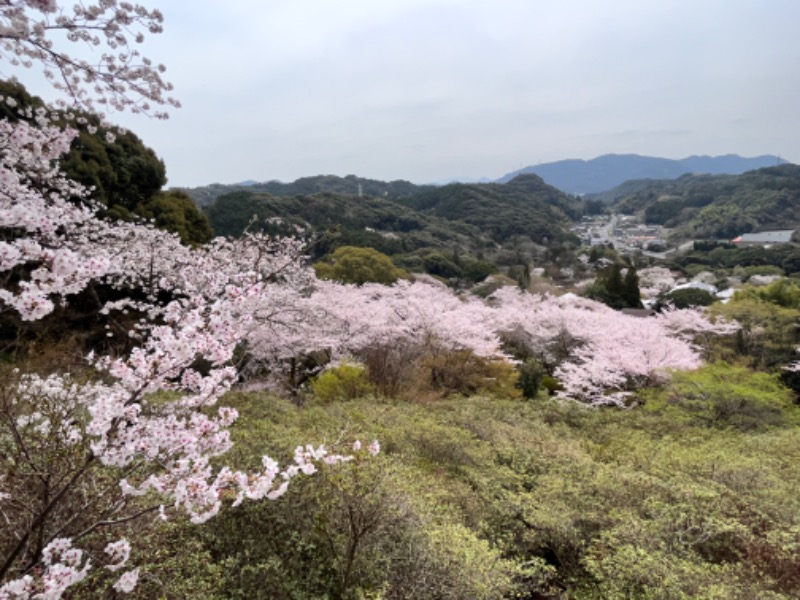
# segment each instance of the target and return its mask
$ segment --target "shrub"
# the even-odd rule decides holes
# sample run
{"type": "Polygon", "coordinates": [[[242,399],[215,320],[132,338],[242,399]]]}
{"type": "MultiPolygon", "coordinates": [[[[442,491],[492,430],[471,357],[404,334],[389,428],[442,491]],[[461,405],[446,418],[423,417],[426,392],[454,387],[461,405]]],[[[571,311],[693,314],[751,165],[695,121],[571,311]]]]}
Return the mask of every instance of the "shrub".
{"type": "Polygon", "coordinates": [[[545,375],[542,379],[540,384],[542,388],[546,390],[549,395],[553,395],[557,392],[563,390],[562,384],[554,376],[545,375]]]}
{"type": "Polygon", "coordinates": [[[519,376],[516,386],[522,393],[525,398],[535,398],[542,384],[543,380],[547,374],[543,366],[536,359],[529,359],[518,366],[519,376]]]}
{"type": "Polygon", "coordinates": [[[709,306],[716,301],[716,297],[706,290],[698,288],[683,288],[675,290],[659,296],[656,305],[656,310],[661,310],[665,304],[670,304],[679,309],[684,309],[699,306],[709,306]]]}
{"type": "Polygon", "coordinates": [[[375,389],[370,381],[367,369],[362,365],[343,363],[322,372],[313,382],[312,387],[315,397],[324,402],[330,402],[336,400],[350,400],[373,393],[375,389]]]}
{"type": "Polygon", "coordinates": [[[434,349],[420,359],[418,366],[417,386],[419,391],[431,391],[439,393],[445,397],[451,394],[462,394],[466,395],[481,392],[502,393],[506,395],[514,395],[517,378],[517,372],[505,361],[490,360],[478,356],[468,350],[446,350],[434,349]]]}
{"type": "Polygon", "coordinates": [[[261,503],[247,504],[226,512],[200,532],[202,541],[221,569],[227,598],[382,598],[389,600],[412,598],[464,598],[501,599],[513,592],[514,565],[472,531],[456,521],[456,512],[439,510],[436,502],[446,492],[435,479],[382,464],[380,460],[370,464],[348,465],[336,469],[322,468],[313,481],[302,480],[290,489],[285,502],[273,505],[261,503]]]}
{"type": "Polygon", "coordinates": [[[689,422],[710,427],[723,428],[729,427],[743,431],[758,430],[773,426],[781,425],[785,422],[784,409],[791,404],[790,391],[781,384],[779,375],[754,372],[742,367],[737,367],[722,363],[716,363],[695,371],[675,373],[671,382],[664,392],[653,397],[647,402],[650,410],[674,412],[674,416],[685,419],[689,422]]]}

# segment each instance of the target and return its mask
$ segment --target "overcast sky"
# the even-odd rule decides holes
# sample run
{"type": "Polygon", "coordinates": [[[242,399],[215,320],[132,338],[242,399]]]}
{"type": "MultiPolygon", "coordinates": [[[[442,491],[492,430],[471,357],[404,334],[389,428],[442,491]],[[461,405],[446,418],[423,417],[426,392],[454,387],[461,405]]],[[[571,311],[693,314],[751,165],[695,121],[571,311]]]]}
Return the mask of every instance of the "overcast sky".
{"type": "Polygon", "coordinates": [[[696,154],[775,154],[800,163],[800,34],[800,0],[166,0],[144,4],[160,7],[165,16],[165,33],[147,40],[144,54],[166,65],[182,107],[166,122],[116,115],[111,118],[134,131],[165,160],[170,186],[294,179],[317,174],[356,175],[384,180],[405,179],[421,184],[461,177],[498,177],[519,167],[568,158],[589,158],[608,153],[634,153],[675,158],[696,154]]]}

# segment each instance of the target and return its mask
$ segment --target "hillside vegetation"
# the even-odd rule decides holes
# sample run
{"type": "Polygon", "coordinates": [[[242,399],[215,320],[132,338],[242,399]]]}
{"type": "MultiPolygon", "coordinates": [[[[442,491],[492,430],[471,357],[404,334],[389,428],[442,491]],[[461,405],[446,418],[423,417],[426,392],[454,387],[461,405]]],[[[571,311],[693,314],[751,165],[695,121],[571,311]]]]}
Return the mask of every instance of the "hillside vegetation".
{"type": "Polygon", "coordinates": [[[309,251],[317,259],[342,246],[370,247],[393,257],[399,265],[414,271],[426,271],[446,277],[461,270],[460,259],[524,264],[532,262],[537,248],[576,240],[568,229],[573,218],[579,217],[583,206],[582,202],[547,185],[537,176],[520,176],[508,184],[456,184],[423,190],[405,198],[325,192],[306,195],[282,196],[245,190],[222,194],[205,210],[217,235],[239,236],[245,229],[279,235],[302,235],[315,239],[309,251]],[[431,271],[430,261],[437,263],[431,271]],[[440,264],[444,258],[449,264],[440,264]]]}
{"type": "MultiPolygon", "coordinates": [[[[631,412],[591,411],[541,398],[533,402],[481,395],[426,404],[391,401],[373,397],[312,404],[302,409],[265,394],[238,394],[228,399],[243,415],[234,430],[235,449],[229,458],[240,468],[255,466],[266,438],[277,452],[309,438],[335,440],[344,432],[362,439],[380,438],[383,451],[375,460],[320,471],[311,479],[298,481],[281,502],[249,504],[228,511],[201,528],[175,525],[148,541],[159,546],[159,560],[146,565],[154,581],[168,582],[159,592],[176,598],[187,590],[204,590],[200,597],[448,599],[573,598],[604,600],[694,598],[749,600],[753,598],[789,599],[800,593],[798,572],[798,476],[794,465],[800,457],[797,414],[774,379],[721,365],[680,377],[663,392],[651,393],[646,408],[631,412]],[[774,424],[750,429],[735,426],[750,407],[761,401],[774,409],[774,424]],[[729,413],[706,410],[703,397],[729,401],[729,413]]],[[[156,589],[145,583],[141,598],[156,589]]]]}
{"type": "Polygon", "coordinates": [[[800,166],[787,164],[752,171],[739,175],[687,175],[674,180],[639,182],[627,182],[624,187],[610,193],[615,199],[615,209],[623,213],[641,213],[647,223],[658,224],[675,229],[678,236],[692,238],[731,239],[743,233],[771,229],[790,229],[800,225],[800,166]]]}
{"type": "Polygon", "coordinates": [[[479,227],[481,231],[488,233],[495,241],[502,242],[516,236],[522,236],[542,245],[555,240],[563,241],[571,237],[563,231],[572,219],[580,217],[582,208],[580,200],[566,194],[547,184],[537,175],[522,175],[505,184],[454,184],[425,191],[399,201],[427,215],[437,216],[452,221],[461,221],[479,227]]]}

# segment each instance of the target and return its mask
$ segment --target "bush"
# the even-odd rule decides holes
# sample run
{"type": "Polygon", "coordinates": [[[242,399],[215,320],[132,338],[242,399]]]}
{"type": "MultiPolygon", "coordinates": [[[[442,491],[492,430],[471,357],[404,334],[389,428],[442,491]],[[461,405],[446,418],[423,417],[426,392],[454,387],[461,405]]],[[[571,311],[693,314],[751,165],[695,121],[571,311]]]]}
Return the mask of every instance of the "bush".
{"type": "Polygon", "coordinates": [[[421,358],[418,364],[417,391],[432,391],[445,397],[451,394],[460,394],[467,395],[479,392],[500,393],[513,396],[518,375],[508,362],[485,359],[474,354],[468,350],[449,350],[434,349],[421,358]]]}
{"type": "MultiPolygon", "coordinates": [[[[787,427],[750,431],[710,426],[690,408],[666,402],[668,395],[695,394],[693,402],[726,384],[722,393],[742,397],[737,388],[767,397],[785,394],[773,379],[740,368],[713,365],[694,374],[676,375],[677,389],[654,392],[643,410],[590,410],[572,403],[460,397],[424,405],[373,398],[301,407],[265,394],[231,394],[227,399],[242,415],[232,430],[235,444],[227,457],[236,468],[253,468],[265,450],[280,459],[278,451],[308,440],[379,439],[383,449],[378,458],[345,464],[294,480],[284,499],[229,508],[205,525],[182,528],[150,543],[148,577],[139,597],[408,599],[583,598],[594,600],[637,598],[705,598],[786,600],[800,597],[800,544],[796,515],[800,513],[799,428],[787,427]]],[[[787,421],[799,410],[789,405],[782,410],[787,421]]],[[[345,442],[331,451],[348,452],[345,442]]]]}
{"type": "Polygon", "coordinates": [[[559,391],[563,390],[563,386],[558,379],[552,376],[547,375],[542,378],[540,386],[547,391],[548,395],[553,395],[559,391]]]}
{"type": "Polygon", "coordinates": [[[666,304],[670,304],[676,308],[683,309],[699,306],[708,306],[714,303],[716,300],[715,296],[703,289],[697,288],[682,288],[659,296],[655,306],[656,310],[661,310],[666,304]]]}
{"type": "Polygon", "coordinates": [[[380,459],[330,468],[323,465],[311,480],[298,480],[280,502],[245,504],[222,514],[199,532],[202,542],[222,569],[225,597],[237,598],[338,599],[375,598],[393,600],[433,598],[452,599],[462,598],[501,599],[513,592],[514,565],[467,527],[457,522],[457,512],[441,510],[438,503],[447,492],[435,478],[387,465],[380,459]]]}
{"type": "Polygon", "coordinates": [[[547,374],[543,366],[536,359],[529,359],[518,366],[519,376],[516,386],[522,393],[524,397],[530,399],[536,397],[544,379],[547,374]]]}
{"type": "Polygon", "coordinates": [[[336,400],[350,400],[374,393],[375,389],[370,381],[367,369],[361,365],[344,363],[337,366],[327,369],[312,382],[312,387],[315,397],[324,402],[330,402],[336,400]]]}
{"type": "Polygon", "coordinates": [[[734,428],[742,431],[759,430],[785,424],[784,409],[791,404],[791,392],[781,384],[779,375],[754,372],[742,367],[737,367],[722,363],[716,363],[695,371],[675,373],[671,382],[663,392],[656,392],[647,403],[648,410],[664,411],[685,422],[719,428],[734,428]]]}

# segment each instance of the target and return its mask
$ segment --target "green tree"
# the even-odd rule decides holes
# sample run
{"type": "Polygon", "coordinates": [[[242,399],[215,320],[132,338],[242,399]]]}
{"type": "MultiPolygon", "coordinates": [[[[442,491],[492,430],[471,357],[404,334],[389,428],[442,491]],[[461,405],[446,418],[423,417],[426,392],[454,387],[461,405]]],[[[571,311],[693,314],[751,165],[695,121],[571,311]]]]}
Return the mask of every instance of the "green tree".
{"type": "MultiPolygon", "coordinates": [[[[136,207],[155,196],[167,182],[164,162],[132,132],[107,127],[97,115],[76,111],[75,116],[68,124],[79,132],[69,152],[60,160],[60,168],[69,178],[94,189],[92,198],[107,207],[109,214],[115,217],[129,218],[131,214],[136,214],[136,207]]],[[[0,82],[0,94],[15,99],[19,108],[41,108],[46,105],[40,98],[30,95],[20,83],[0,82]]],[[[22,118],[18,111],[4,105],[0,110],[0,117],[14,120],[22,118]]]]}
{"type": "Polygon", "coordinates": [[[447,279],[460,277],[462,274],[462,269],[445,256],[437,252],[433,252],[424,257],[423,262],[426,273],[447,279]]]}
{"type": "Polygon", "coordinates": [[[639,287],[639,279],[635,268],[631,267],[628,268],[623,280],[622,297],[628,308],[641,308],[641,293],[639,287]]]}
{"type": "Polygon", "coordinates": [[[586,296],[616,309],[641,307],[638,277],[634,269],[630,267],[624,279],[622,275],[622,265],[614,264],[599,272],[595,281],[586,291],[586,296]]]}
{"type": "MultiPolygon", "coordinates": [[[[132,132],[110,128],[96,115],[73,110],[75,117],[69,121],[69,126],[77,129],[78,135],[73,142],[70,151],[60,160],[59,167],[67,176],[87,187],[93,188],[92,199],[106,207],[104,211],[107,216],[120,219],[130,219],[135,215],[146,216],[139,209],[155,197],[167,182],[166,171],[162,160],[132,132]]],[[[0,94],[15,99],[19,108],[41,108],[46,105],[40,98],[30,95],[21,84],[10,82],[0,82],[0,94]]],[[[17,110],[4,103],[0,110],[0,117],[14,120],[22,118],[17,110]]],[[[165,225],[168,230],[180,232],[165,225]]]]}
{"type": "Polygon", "coordinates": [[[135,207],[137,214],[154,220],[158,227],[177,233],[184,244],[201,244],[209,241],[213,234],[207,215],[203,214],[187,194],[180,190],[171,190],[161,193],[135,207]]]}
{"type": "Polygon", "coordinates": [[[493,263],[483,260],[470,260],[466,261],[462,261],[465,263],[462,268],[462,273],[465,278],[471,282],[478,283],[484,280],[490,275],[496,272],[497,269],[493,263]]]}
{"type": "Polygon", "coordinates": [[[328,258],[315,264],[314,267],[318,277],[348,283],[360,285],[369,282],[391,285],[401,278],[407,278],[407,273],[395,266],[390,257],[373,249],[350,246],[340,246],[328,258]]]}
{"type": "Polygon", "coordinates": [[[679,309],[683,309],[698,306],[708,306],[714,303],[717,299],[711,293],[705,290],[697,288],[685,288],[674,290],[659,297],[655,309],[660,311],[667,303],[679,309]]]}
{"type": "Polygon", "coordinates": [[[525,398],[531,399],[536,397],[541,386],[544,378],[547,374],[547,372],[540,362],[534,358],[530,358],[518,365],[517,369],[519,374],[515,387],[520,390],[525,398]]]}

